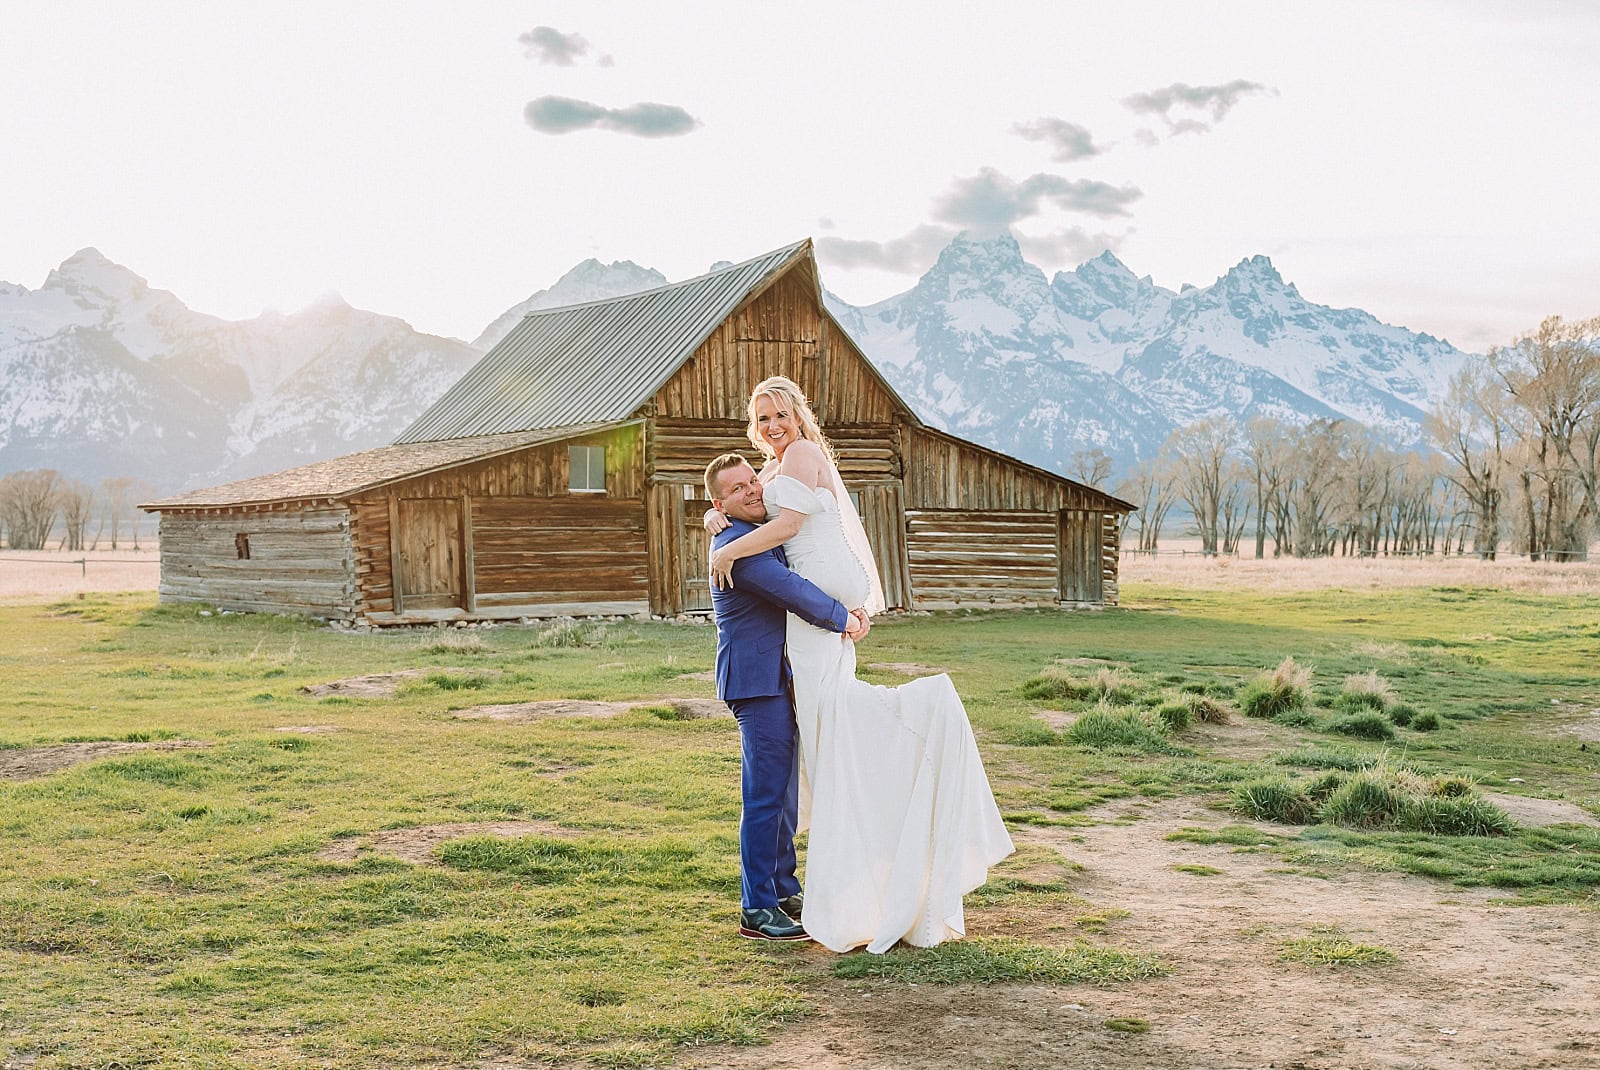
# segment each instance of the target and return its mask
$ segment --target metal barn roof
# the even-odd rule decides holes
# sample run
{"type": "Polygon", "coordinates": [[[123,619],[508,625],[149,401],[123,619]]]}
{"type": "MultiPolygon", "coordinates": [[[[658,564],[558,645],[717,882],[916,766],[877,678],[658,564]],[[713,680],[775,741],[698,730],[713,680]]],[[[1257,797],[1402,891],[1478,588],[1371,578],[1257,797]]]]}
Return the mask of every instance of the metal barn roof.
{"type": "Polygon", "coordinates": [[[494,435],[471,436],[444,441],[389,445],[223,485],[186,492],[139,506],[148,511],[209,508],[346,497],[396,480],[412,477],[528,447],[578,437],[619,426],[624,420],[494,435]]]}
{"type": "Polygon", "coordinates": [[[627,296],[529,313],[439,400],[396,439],[397,445],[626,418],[651,397],[730,314],[758,289],[810,253],[809,238],[733,266],[686,281],[627,296]]]}

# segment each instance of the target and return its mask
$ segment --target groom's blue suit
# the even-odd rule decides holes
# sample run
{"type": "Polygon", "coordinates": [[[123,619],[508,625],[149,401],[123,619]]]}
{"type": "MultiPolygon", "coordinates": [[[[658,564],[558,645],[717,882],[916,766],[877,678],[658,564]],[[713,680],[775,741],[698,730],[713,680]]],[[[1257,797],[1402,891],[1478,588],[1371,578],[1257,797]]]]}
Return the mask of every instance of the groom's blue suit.
{"type": "MultiPolygon", "coordinates": [[[[851,621],[847,608],[789,568],[781,547],[735,562],[732,587],[711,589],[718,634],[716,661],[717,695],[731,707],[738,722],[742,746],[742,811],[740,825],[741,895],[744,910],[777,907],[778,900],[799,892],[794,844],[797,804],[796,730],[790,687],[790,669],[784,650],[787,612],[792,612],[813,625],[842,633],[851,621]]],[[[716,548],[754,529],[754,525],[736,519],[712,541],[716,548]]]]}

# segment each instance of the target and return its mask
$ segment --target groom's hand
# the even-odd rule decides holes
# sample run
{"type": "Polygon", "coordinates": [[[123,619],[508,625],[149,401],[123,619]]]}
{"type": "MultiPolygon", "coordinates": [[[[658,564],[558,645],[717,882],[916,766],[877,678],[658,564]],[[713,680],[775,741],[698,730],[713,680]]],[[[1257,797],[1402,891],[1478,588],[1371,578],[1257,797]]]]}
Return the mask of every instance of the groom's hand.
{"type": "Polygon", "coordinates": [[[870,619],[863,609],[858,609],[850,612],[850,622],[844,634],[853,641],[858,641],[866,637],[871,628],[870,619]]]}

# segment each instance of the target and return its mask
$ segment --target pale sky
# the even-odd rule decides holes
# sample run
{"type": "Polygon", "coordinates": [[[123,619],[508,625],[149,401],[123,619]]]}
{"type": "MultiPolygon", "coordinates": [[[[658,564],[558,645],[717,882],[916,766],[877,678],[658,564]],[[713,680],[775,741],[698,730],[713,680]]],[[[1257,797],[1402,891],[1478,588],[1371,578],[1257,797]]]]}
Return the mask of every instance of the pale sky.
{"type": "Polygon", "coordinates": [[[829,288],[860,305],[909,288],[955,228],[1011,225],[1032,261],[1051,274],[1107,248],[1161,285],[1208,284],[1244,257],[1265,252],[1306,297],[1482,349],[1534,327],[1544,315],[1600,315],[1600,5],[1582,0],[1160,3],[918,3],[402,2],[0,2],[0,279],[33,287],[77,248],[94,246],[200,311],[233,319],[300,307],[327,291],[427,331],[471,340],[495,316],[586,258],[634,261],[679,279],[813,235],[829,288]]]}

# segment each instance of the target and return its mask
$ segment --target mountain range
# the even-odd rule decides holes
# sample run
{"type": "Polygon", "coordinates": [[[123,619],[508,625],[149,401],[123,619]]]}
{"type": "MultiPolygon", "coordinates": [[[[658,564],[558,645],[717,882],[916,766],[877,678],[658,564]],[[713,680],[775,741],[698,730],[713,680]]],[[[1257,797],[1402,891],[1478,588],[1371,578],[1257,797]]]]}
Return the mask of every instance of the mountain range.
{"type": "MultiPolygon", "coordinates": [[[[942,428],[1062,473],[1076,449],[1101,448],[1123,466],[1154,453],[1174,427],[1216,412],[1303,421],[1324,416],[1355,418],[1400,445],[1420,442],[1422,415],[1467,355],[1438,339],[1381,323],[1364,311],[1313,305],[1263,257],[1248,257],[1208,287],[1161,288],[1107,253],[1050,279],[1024,259],[1013,236],[957,237],[910,291],[860,308],[826,294],[832,312],[922,418],[942,428]]],[[[66,259],[37,289],[0,281],[0,472],[44,466],[90,481],[112,475],[140,475],[162,491],[239,478],[388,443],[530,310],[611,297],[663,285],[666,277],[634,263],[586,261],[499,316],[471,343],[417,332],[401,319],[353,308],[332,295],[296,312],[231,322],[201,313],[91,248],[66,259]]]]}

